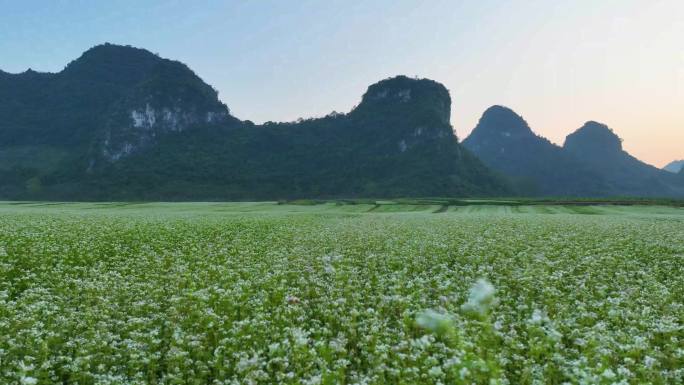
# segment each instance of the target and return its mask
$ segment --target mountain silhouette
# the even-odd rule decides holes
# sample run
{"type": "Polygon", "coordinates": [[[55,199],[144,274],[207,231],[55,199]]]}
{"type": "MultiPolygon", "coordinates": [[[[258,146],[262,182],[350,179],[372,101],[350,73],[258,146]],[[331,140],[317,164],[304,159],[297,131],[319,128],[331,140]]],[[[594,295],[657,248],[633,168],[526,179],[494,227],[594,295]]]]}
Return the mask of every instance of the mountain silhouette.
{"type": "Polygon", "coordinates": [[[606,181],[610,187],[610,193],[617,195],[646,196],[684,196],[684,187],[674,175],[647,164],[639,160],[622,149],[622,141],[607,125],[592,121],[588,121],[580,128],[566,137],[564,145],[564,150],[571,154],[587,166],[598,172],[606,181]]]}
{"type": "Polygon", "coordinates": [[[589,196],[604,195],[607,188],[600,177],[588,167],[583,165],[556,145],[546,139],[535,134],[524,119],[509,108],[501,106],[492,106],[485,111],[473,131],[463,144],[488,166],[512,179],[520,195],[589,196]]]}
{"type": "Polygon", "coordinates": [[[514,183],[517,193],[523,195],[579,196],[628,196],[677,197],[684,196],[684,184],[681,179],[640,161],[622,149],[622,140],[604,124],[591,121],[567,137],[562,148],[533,133],[523,118],[507,107],[493,106],[486,110],[476,127],[463,144],[491,168],[505,175],[514,183]]]}
{"type": "Polygon", "coordinates": [[[591,121],[567,137],[563,148],[535,134],[522,117],[503,105],[487,108],[472,133],[462,144],[458,142],[450,122],[451,99],[447,88],[432,80],[395,76],[370,85],[357,106],[347,113],[332,113],[324,117],[258,125],[235,118],[214,89],[183,63],[165,59],[146,50],[104,43],[88,50],[58,73],[43,73],[30,70],[15,75],[0,70],[0,199],[101,200],[230,200],[365,197],[490,196],[518,195],[555,196],[684,196],[684,173],[676,174],[647,165],[624,151],[619,137],[603,124],[591,121]]]}
{"type": "Polygon", "coordinates": [[[681,171],[684,167],[684,160],[677,160],[672,162],[671,162],[662,169],[664,170],[673,173],[677,173],[681,171]]]}

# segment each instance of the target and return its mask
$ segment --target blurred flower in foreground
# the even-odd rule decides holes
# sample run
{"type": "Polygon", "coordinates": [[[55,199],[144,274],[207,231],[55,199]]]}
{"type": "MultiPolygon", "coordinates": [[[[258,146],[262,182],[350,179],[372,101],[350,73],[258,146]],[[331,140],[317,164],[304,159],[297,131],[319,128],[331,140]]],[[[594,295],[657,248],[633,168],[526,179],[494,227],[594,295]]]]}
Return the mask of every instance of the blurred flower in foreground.
{"type": "Polygon", "coordinates": [[[474,285],[470,288],[468,301],[461,306],[461,310],[467,313],[481,315],[486,315],[496,303],[495,290],[494,286],[485,279],[478,279],[474,285]]]}
{"type": "Polygon", "coordinates": [[[451,318],[447,315],[428,309],[419,314],[416,318],[416,322],[418,326],[422,328],[430,331],[438,335],[443,335],[447,333],[453,329],[453,322],[451,318]]]}
{"type": "Polygon", "coordinates": [[[20,381],[22,385],[34,385],[38,382],[36,378],[30,377],[22,377],[20,381]]]}

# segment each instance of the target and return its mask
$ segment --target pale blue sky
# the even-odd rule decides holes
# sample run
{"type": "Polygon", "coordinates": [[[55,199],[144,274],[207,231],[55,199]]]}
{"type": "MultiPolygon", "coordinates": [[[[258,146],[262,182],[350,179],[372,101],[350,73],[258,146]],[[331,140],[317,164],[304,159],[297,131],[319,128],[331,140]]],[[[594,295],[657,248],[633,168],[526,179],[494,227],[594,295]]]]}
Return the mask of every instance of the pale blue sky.
{"type": "Polygon", "coordinates": [[[609,125],[623,138],[625,147],[633,154],[659,167],[675,158],[684,158],[684,0],[520,1],[296,0],[174,1],[0,0],[0,69],[13,73],[27,70],[58,71],[89,47],[104,42],[134,45],[186,63],[207,82],[219,90],[220,96],[237,117],[258,122],[324,115],[333,110],[344,112],[354,107],[369,84],[399,74],[432,78],[445,84],[453,96],[452,122],[461,140],[472,130],[482,112],[492,104],[504,104],[519,112],[538,133],[557,143],[587,120],[599,120],[609,125]]]}

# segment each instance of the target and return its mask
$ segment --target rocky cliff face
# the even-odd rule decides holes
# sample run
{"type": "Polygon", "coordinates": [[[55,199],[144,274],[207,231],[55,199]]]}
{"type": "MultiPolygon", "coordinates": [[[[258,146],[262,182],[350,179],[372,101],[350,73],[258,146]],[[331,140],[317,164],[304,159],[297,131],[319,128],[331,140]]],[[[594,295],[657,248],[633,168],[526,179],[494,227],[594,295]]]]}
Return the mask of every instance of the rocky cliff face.
{"type": "Polygon", "coordinates": [[[202,125],[214,125],[224,123],[229,117],[227,110],[217,109],[213,111],[206,111],[184,105],[180,103],[166,106],[156,106],[148,102],[144,106],[132,107],[129,112],[129,124],[110,124],[104,134],[101,145],[101,155],[106,161],[115,162],[132,154],[141,151],[154,144],[156,138],[169,133],[180,132],[202,125]]]}
{"type": "Polygon", "coordinates": [[[156,138],[169,133],[180,132],[204,125],[219,125],[237,120],[230,116],[228,108],[219,101],[216,92],[183,67],[174,69],[175,74],[164,74],[162,68],[155,73],[153,78],[136,87],[118,103],[110,112],[100,139],[100,154],[106,161],[114,162],[133,153],[140,151],[155,143],[156,138]]]}
{"type": "MultiPolygon", "coordinates": [[[[210,125],[219,125],[237,120],[231,117],[228,108],[220,102],[216,91],[204,82],[185,65],[178,62],[157,58],[156,62],[148,67],[144,76],[137,77],[133,86],[118,100],[114,103],[107,113],[104,127],[98,141],[98,153],[94,154],[94,161],[99,157],[108,162],[115,162],[134,153],[141,151],[154,144],[157,138],[169,133],[180,132],[196,127],[210,125]]],[[[136,78],[133,73],[130,78],[136,78]]]]}

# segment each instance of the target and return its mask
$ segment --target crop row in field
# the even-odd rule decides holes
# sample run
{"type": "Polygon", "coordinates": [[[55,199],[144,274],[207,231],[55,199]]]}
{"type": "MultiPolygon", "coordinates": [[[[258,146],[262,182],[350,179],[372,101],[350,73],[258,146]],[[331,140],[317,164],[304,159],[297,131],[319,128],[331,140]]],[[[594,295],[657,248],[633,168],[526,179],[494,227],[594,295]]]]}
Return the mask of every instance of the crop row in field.
{"type": "Polygon", "coordinates": [[[452,204],[444,202],[426,200],[412,203],[407,203],[400,201],[365,201],[354,203],[339,201],[304,204],[282,204],[275,202],[234,202],[228,203],[216,202],[154,203],[138,203],[124,202],[102,203],[38,202],[0,202],[0,214],[25,213],[42,213],[46,210],[51,213],[64,212],[77,214],[96,213],[111,215],[132,215],[137,214],[153,216],[175,214],[205,215],[244,214],[288,214],[301,213],[316,214],[407,213],[443,213],[447,212],[462,214],[578,214],[601,215],[660,215],[677,216],[684,215],[684,208],[676,206],[602,204],[587,205],[581,204],[555,204],[551,205],[537,204],[524,205],[519,202],[510,205],[492,204],[487,201],[480,201],[476,204],[452,204]]]}

